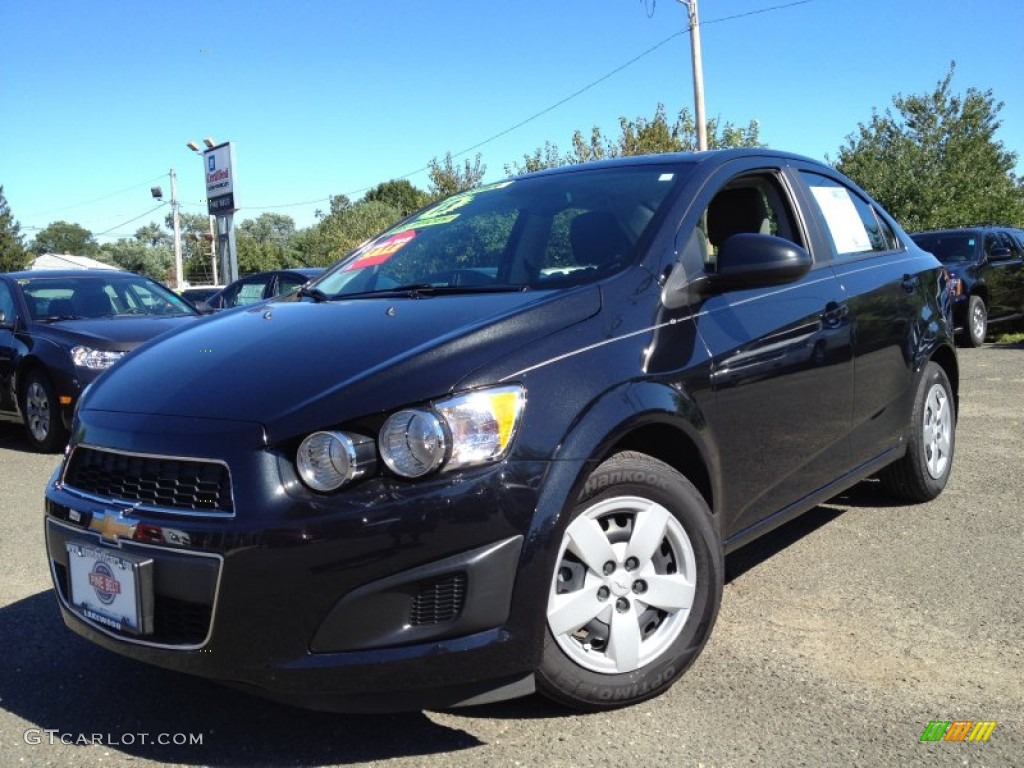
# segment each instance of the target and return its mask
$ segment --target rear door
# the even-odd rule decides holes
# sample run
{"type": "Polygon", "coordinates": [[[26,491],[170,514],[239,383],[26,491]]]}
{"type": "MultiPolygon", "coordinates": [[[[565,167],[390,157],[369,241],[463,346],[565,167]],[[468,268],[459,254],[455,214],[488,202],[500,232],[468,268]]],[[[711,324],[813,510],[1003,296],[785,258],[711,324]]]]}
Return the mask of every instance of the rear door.
{"type": "Polygon", "coordinates": [[[844,293],[853,353],[853,396],[851,448],[855,465],[878,459],[897,449],[907,428],[914,392],[915,356],[927,322],[927,300],[919,273],[934,266],[934,257],[915,248],[909,250],[899,240],[890,221],[866,196],[843,180],[817,167],[798,170],[809,205],[816,211],[825,246],[831,252],[833,269],[844,293]]]}
{"type": "Polygon", "coordinates": [[[986,233],[984,242],[985,258],[984,270],[989,292],[989,316],[993,321],[1020,315],[1024,309],[1024,262],[1019,244],[1008,232],[993,231],[986,233]]]}
{"type": "MultiPolygon", "coordinates": [[[[848,435],[853,394],[850,337],[844,294],[826,259],[794,283],[708,295],[695,301],[696,325],[712,357],[711,383],[714,395],[706,415],[716,442],[723,475],[731,480],[721,491],[720,508],[726,511],[721,527],[729,545],[755,535],[763,526],[784,518],[789,508],[823,489],[849,470],[848,435]]],[[[808,229],[781,163],[773,168],[760,159],[755,167],[718,176],[706,194],[710,200],[695,232],[688,235],[690,249],[706,237],[704,271],[714,271],[715,252],[730,235],[745,231],[773,234],[812,250],[808,229]]],[[[701,266],[691,262],[687,274],[697,273],[701,266]]]]}

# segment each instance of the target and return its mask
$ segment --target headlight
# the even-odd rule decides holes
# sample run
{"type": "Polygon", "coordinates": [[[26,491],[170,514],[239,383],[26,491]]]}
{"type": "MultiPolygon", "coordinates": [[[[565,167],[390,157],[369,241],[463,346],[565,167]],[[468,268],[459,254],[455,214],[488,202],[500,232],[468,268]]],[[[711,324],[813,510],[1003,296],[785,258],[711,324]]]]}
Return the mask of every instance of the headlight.
{"type": "Polygon", "coordinates": [[[505,454],[517,429],[525,400],[523,389],[517,385],[473,392],[435,403],[434,410],[412,409],[397,412],[386,421],[380,433],[380,449],[383,460],[392,471],[404,477],[420,477],[442,467],[445,471],[500,460],[505,454]]]}
{"type": "Polygon", "coordinates": [[[372,439],[358,435],[350,435],[340,432],[316,432],[305,438],[300,445],[297,453],[296,462],[300,477],[306,485],[315,490],[323,492],[336,490],[346,483],[374,471],[376,467],[375,449],[372,439]]]}
{"type": "Polygon", "coordinates": [[[438,416],[431,411],[415,409],[398,411],[387,419],[380,432],[380,449],[383,460],[392,471],[402,476],[412,478],[423,476],[438,468],[445,459],[448,441],[438,416]]]}
{"type": "Polygon", "coordinates": [[[516,386],[477,391],[459,396],[436,404],[436,408],[444,420],[451,435],[452,443],[451,455],[445,466],[445,471],[471,465],[496,461],[503,457],[510,444],[518,425],[525,400],[522,388],[516,386]]]}
{"type": "Polygon", "coordinates": [[[104,370],[112,365],[128,353],[124,351],[99,350],[83,346],[76,346],[71,351],[71,355],[74,365],[94,370],[104,370]]]}

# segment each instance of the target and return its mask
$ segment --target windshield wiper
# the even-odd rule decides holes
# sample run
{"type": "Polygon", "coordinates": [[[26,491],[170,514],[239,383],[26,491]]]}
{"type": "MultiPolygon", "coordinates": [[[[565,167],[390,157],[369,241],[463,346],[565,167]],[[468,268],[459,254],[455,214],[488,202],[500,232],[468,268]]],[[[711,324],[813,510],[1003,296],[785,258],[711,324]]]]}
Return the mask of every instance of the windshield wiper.
{"type": "Polygon", "coordinates": [[[387,297],[399,297],[418,298],[430,296],[487,293],[520,292],[525,290],[529,287],[525,285],[496,284],[482,285],[435,285],[427,283],[406,285],[390,288],[339,295],[333,298],[340,299],[387,297]]]}
{"type": "Polygon", "coordinates": [[[52,315],[41,318],[41,322],[50,323],[60,321],[86,319],[78,315],[52,315]]]}

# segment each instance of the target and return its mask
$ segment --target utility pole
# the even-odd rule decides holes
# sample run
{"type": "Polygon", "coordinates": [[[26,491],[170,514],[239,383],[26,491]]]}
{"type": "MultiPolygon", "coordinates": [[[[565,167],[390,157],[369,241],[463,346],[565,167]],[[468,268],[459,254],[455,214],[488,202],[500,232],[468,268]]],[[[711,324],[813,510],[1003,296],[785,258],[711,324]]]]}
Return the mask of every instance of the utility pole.
{"type": "Polygon", "coordinates": [[[179,216],[179,207],[176,188],[176,174],[173,168],[170,169],[171,192],[171,200],[173,224],[173,242],[175,261],[175,275],[176,283],[175,288],[180,291],[184,288],[183,273],[181,234],[179,216]]]}
{"type": "Polygon", "coordinates": [[[702,61],[697,0],[678,0],[687,8],[691,45],[694,96],[695,104],[695,118],[697,133],[698,151],[706,151],[708,147],[704,100],[702,61]]]}

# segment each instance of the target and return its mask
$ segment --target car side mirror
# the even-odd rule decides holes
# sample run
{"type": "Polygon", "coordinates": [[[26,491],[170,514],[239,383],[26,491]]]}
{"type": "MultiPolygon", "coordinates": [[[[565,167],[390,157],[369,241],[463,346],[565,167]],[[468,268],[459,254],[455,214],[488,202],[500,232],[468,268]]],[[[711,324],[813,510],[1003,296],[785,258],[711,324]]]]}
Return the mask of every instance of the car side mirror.
{"type": "Polygon", "coordinates": [[[0,328],[12,328],[13,326],[6,321],[6,315],[4,311],[0,310],[0,328]]]}
{"type": "Polygon", "coordinates": [[[988,255],[988,259],[991,261],[1002,261],[1011,259],[1013,256],[1011,249],[1007,247],[996,247],[988,255]]]}
{"type": "Polygon", "coordinates": [[[211,314],[215,311],[213,307],[208,303],[204,300],[198,300],[193,303],[193,305],[199,313],[204,315],[211,314]]]}
{"type": "Polygon", "coordinates": [[[788,240],[771,235],[752,233],[738,233],[725,240],[716,257],[716,271],[708,275],[707,290],[720,291],[767,286],[787,283],[797,280],[809,271],[813,262],[808,251],[788,240]]]}

